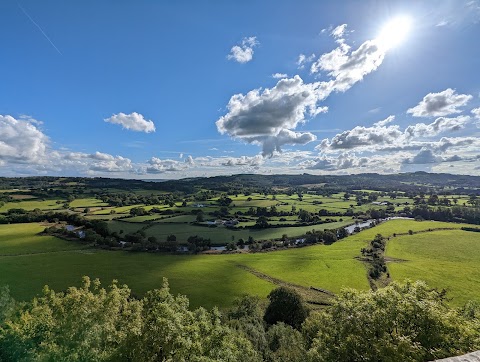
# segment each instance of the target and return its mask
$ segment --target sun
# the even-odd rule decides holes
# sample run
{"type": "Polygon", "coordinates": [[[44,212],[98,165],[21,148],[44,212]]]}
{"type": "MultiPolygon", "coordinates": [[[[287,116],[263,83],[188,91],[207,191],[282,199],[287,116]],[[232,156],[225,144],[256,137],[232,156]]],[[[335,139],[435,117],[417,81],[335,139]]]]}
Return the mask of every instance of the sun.
{"type": "Polygon", "coordinates": [[[386,23],[380,32],[377,40],[382,46],[388,49],[398,46],[407,36],[410,30],[412,19],[408,16],[399,16],[386,23]]]}

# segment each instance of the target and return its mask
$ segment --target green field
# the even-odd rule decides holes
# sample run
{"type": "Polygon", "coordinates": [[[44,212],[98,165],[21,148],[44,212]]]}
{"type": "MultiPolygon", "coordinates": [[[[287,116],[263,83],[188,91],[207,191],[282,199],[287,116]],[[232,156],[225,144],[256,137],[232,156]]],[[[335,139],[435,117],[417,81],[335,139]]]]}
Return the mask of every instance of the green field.
{"type": "Polygon", "coordinates": [[[457,230],[443,230],[433,232],[410,235],[393,238],[387,243],[386,256],[401,259],[406,261],[388,263],[388,268],[392,277],[397,280],[410,279],[421,279],[426,281],[432,286],[440,288],[446,288],[454,305],[460,305],[471,299],[480,299],[480,270],[478,266],[480,259],[480,233],[457,230]]]}
{"type": "Polygon", "coordinates": [[[8,202],[3,205],[0,209],[0,213],[6,212],[11,209],[20,208],[27,210],[32,210],[36,209],[45,210],[59,209],[63,208],[64,200],[48,200],[43,201],[35,200],[23,200],[19,202],[8,202]],[[58,204],[57,201],[61,201],[58,204]]]}
{"type": "MultiPolygon", "coordinates": [[[[355,258],[360,255],[360,249],[378,233],[388,236],[400,233],[440,228],[460,228],[460,224],[433,222],[417,222],[410,220],[392,220],[328,246],[318,245],[266,253],[223,254],[217,255],[172,255],[84,249],[84,245],[47,236],[36,235],[45,228],[37,224],[0,225],[0,284],[9,284],[14,297],[20,300],[26,300],[39,293],[43,285],[48,284],[59,291],[71,285],[78,285],[83,275],[100,278],[106,283],[114,279],[128,284],[136,295],[141,295],[148,290],[161,286],[163,276],[170,280],[173,293],[187,294],[193,306],[229,306],[235,297],[248,293],[265,297],[276,285],[239,267],[246,266],[274,278],[305,287],[313,286],[326,289],[336,293],[343,287],[352,287],[365,290],[369,288],[365,266],[355,258]]],[[[399,236],[390,239],[387,250],[389,256],[411,260],[407,262],[387,264],[394,279],[425,279],[433,285],[448,288],[454,304],[459,304],[470,298],[480,298],[479,273],[475,268],[480,256],[480,250],[478,234],[455,230],[430,232],[407,236],[399,236]]],[[[136,226],[135,222],[122,224],[136,226]]]]}
{"type": "Polygon", "coordinates": [[[70,202],[70,207],[79,208],[95,207],[99,207],[108,206],[108,204],[101,201],[101,200],[94,198],[79,198],[81,199],[76,199],[70,202]]]}
{"type": "Polygon", "coordinates": [[[44,236],[36,235],[44,230],[46,227],[35,223],[31,223],[27,224],[0,225],[0,256],[7,256],[21,254],[32,254],[65,251],[81,249],[86,247],[77,243],[67,242],[52,236],[44,236]]]}
{"type": "Polygon", "coordinates": [[[229,229],[222,226],[216,227],[210,227],[186,224],[177,224],[167,222],[170,220],[180,218],[176,220],[188,220],[189,214],[182,217],[179,216],[171,219],[164,219],[163,222],[157,222],[152,225],[114,220],[109,222],[110,230],[119,232],[123,229],[124,233],[129,233],[144,229],[147,236],[154,236],[161,240],[166,240],[167,236],[173,234],[177,237],[177,241],[186,242],[189,236],[197,235],[211,239],[212,243],[220,245],[224,245],[232,241],[232,235],[235,241],[243,238],[245,241],[250,235],[256,240],[265,240],[279,238],[286,234],[290,237],[300,236],[309,231],[316,230],[333,229],[352,224],[352,220],[315,225],[311,226],[289,227],[285,227],[261,229],[229,229]]]}

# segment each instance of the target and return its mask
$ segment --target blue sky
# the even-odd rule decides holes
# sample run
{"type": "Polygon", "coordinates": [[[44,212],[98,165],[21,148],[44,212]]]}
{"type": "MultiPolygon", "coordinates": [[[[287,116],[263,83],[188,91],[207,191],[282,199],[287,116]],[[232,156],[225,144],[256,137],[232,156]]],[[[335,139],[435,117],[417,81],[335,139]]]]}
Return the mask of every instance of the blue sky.
{"type": "Polygon", "coordinates": [[[238,173],[287,173],[338,174],[368,172],[390,173],[420,170],[480,175],[480,49],[477,45],[480,34],[480,1],[303,1],[174,1],[84,1],[80,2],[19,0],[0,2],[0,176],[41,175],[79,175],[136,178],[176,178],[238,173]]]}

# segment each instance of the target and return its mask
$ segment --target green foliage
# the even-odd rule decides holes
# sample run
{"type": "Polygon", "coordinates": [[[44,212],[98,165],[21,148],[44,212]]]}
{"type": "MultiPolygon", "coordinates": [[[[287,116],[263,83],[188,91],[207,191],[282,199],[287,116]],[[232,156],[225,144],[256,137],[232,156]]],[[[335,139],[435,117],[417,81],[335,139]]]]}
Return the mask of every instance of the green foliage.
{"type": "MultiPolygon", "coordinates": [[[[267,326],[263,319],[264,311],[261,300],[257,297],[245,296],[236,300],[233,306],[223,318],[216,308],[210,311],[203,308],[191,310],[187,296],[173,296],[165,279],[161,288],[147,292],[143,299],[135,299],[126,285],[120,286],[114,281],[108,289],[101,288],[100,282],[85,277],[82,286],[57,293],[45,286],[42,295],[27,303],[15,304],[9,295],[7,288],[0,288],[0,361],[171,361],[220,361],[240,362],[309,361],[423,361],[458,355],[480,348],[480,304],[472,301],[459,310],[450,308],[445,302],[445,293],[430,288],[423,282],[394,284],[374,292],[361,292],[349,289],[343,291],[328,309],[310,314],[301,325],[301,331],[281,321],[267,326]]],[[[280,312],[291,311],[298,307],[299,295],[285,288],[278,288],[269,295],[270,303],[264,316],[275,302],[281,302],[289,308],[280,312]]]]}
{"type": "Polygon", "coordinates": [[[0,286],[0,325],[11,316],[14,310],[15,306],[15,302],[13,298],[12,298],[10,294],[9,287],[7,286],[0,286]]]}
{"type": "Polygon", "coordinates": [[[85,361],[90,360],[103,361],[121,359],[124,354],[122,347],[132,334],[139,334],[141,325],[141,303],[130,298],[130,290],[125,286],[118,286],[115,281],[108,290],[101,288],[98,280],[91,281],[85,276],[82,287],[78,288],[73,287],[68,289],[65,293],[56,293],[45,286],[42,296],[33,300],[18,311],[11,320],[7,321],[0,333],[0,356],[6,361],[57,361],[64,360],[68,356],[68,361],[85,361]]]}
{"type": "Polygon", "coordinates": [[[143,308],[142,315],[143,323],[141,331],[131,342],[132,353],[131,351],[132,360],[139,361],[258,361],[257,354],[249,341],[221,322],[220,313],[215,309],[210,312],[202,308],[193,311],[189,311],[189,300],[183,296],[174,297],[169,291],[168,284],[164,281],[163,289],[149,291],[143,300],[143,308]]]}
{"type": "Polygon", "coordinates": [[[458,355],[480,348],[479,329],[478,320],[474,321],[468,319],[454,309],[450,309],[445,302],[444,293],[430,288],[422,282],[401,284],[394,283],[387,287],[374,292],[360,292],[353,290],[345,290],[334,302],[330,310],[312,315],[304,325],[304,334],[310,347],[309,356],[312,361],[330,361],[335,360],[352,361],[424,361],[458,355]]]}
{"type": "Polygon", "coordinates": [[[5,361],[246,361],[256,361],[258,354],[246,338],[221,322],[220,313],[215,309],[210,312],[202,308],[191,311],[186,296],[173,297],[165,280],[162,289],[149,291],[143,300],[136,300],[131,297],[129,287],[119,286],[114,282],[107,290],[101,288],[98,280],[91,281],[86,276],[81,288],[70,288],[64,293],[56,293],[45,286],[42,296],[18,309],[14,316],[0,327],[0,360],[5,361]]]}
{"type": "Polygon", "coordinates": [[[301,296],[293,290],[285,287],[281,287],[272,291],[268,296],[270,302],[265,312],[264,319],[267,323],[272,325],[281,322],[289,325],[296,329],[300,329],[301,325],[309,314],[309,310],[304,303],[301,296]]]}
{"type": "Polygon", "coordinates": [[[270,361],[272,362],[277,361],[300,362],[305,361],[306,357],[305,343],[301,333],[289,325],[280,322],[269,327],[267,334],[268,350],[265,357],[265,361],[270,361]]]}

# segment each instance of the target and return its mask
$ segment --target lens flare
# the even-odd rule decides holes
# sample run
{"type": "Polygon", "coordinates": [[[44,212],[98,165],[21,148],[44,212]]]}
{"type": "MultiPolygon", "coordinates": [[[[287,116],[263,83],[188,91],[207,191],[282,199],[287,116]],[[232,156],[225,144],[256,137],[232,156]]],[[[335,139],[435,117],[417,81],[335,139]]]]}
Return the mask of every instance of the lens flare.
{"type": "Polygon", "coordinates": [[[399,16],[389,21],[383,28],[377,38],[379,44],[388,49],[392,48],[399,45],[407,36],[410,30],[411,25],[412,21],[410,17],[406,16],[399,16]]]}

